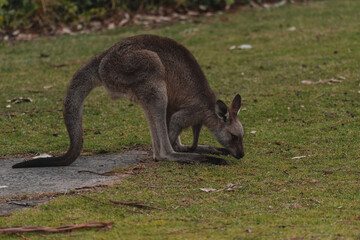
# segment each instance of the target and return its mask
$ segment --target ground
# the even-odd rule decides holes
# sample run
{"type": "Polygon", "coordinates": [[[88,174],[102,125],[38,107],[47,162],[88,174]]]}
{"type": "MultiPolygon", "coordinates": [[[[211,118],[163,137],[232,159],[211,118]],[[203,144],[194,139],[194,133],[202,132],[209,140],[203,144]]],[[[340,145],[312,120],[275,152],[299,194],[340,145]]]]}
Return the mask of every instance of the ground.
{"type": "MultiPolygon", "coordinates": [[[[80,230],[69,233],[47,234],[23,234],[30,239],[59,238],[86,239],[305,239],[360,239],[360,166],[359,122],[360,110],[359,42],[360,2],[349,0],[338,1],[330,0],[303,4],[292,4],[276,9],[247,9],[234,13],[201,19],[201,23],[187,23],[146,31],[138,27],[109,31],[99,34],[65,36],[55,39],[40,39],[35,41],[0,47],[0,97],[2,101],[0,124],[0,155],[5,156],[20,154],[32,155],[47,152],[55,155],[66,150],[68,141],[60,110],[66,87],[71,77],[80,66],[78,62],[85,62],[92,56],[103,51],[122,38],[142,33],[158,34],[172,38],[188,47],[200,64],[217,96],[228,104],[238,92],[242,95],[243,105],[239,117],[245,128],[245,158],[240,160],[228,157],[229,166],[197,165],[185,165],[174,163],[149,163],[139,167],[138,171],[120,184],[94,192],[82,194],[98,201],[76,195],[58,197],[46,204],[0,218],[0,226],[32,225],[55,226],[97,221],[114,222],[113,229],[103,232],[92,230],[80,230]],[[139,202],[162,209],[137,209],[133,207],[108,204],[109,200],[139,202]],[[11,103],[5,102],[18,97],[31,98],[32,102],[11,103]],[[243,44],[251,44],[251,49],[229,49],[243,44]],[[60,68],[53,64],[66,64],[60,68]],[[203,191],[212,189],[219,191],[203,191]]],[[[137,147],[149,147],[151,141],[146,121],[138,106],[125,100],[111,101],[104,90],[99,88],[92,92],[86,101],[84,113],[85,140],[83,154],[114,153],[137,147]]],[[[200,143],[218,144],[206,129],[201,135],[200,143]]],[[[183,138],[185,142],[191,142],[191,131],[184,131],[183,138]]],[[[17,236],[0,236],[11,239],[17,236]]]]}
{"type": "Polygon", "coordinates": [[[2,168],[0,170],[0,180],[1,184],[0,199],[0,215],[9,215],[11,211],[27,207],[33,207],[38,202],[43,203],[57,195],[70,193],[76,190],[90,189],[94,187],[112,185],[120,182],[123,178],[129,175],[113,169],[127,167],[136,165],[144,161],[149,158],[149,153],[142,151],[130,151],[122,154],[106,154],[100,155],[80,156],[75,163],[68,167],[54,168],[41,168],[15,169],[11,169],[12,165],[23,161],[25,159],[19,158],[5,159],[1,159],[2,168]]]}

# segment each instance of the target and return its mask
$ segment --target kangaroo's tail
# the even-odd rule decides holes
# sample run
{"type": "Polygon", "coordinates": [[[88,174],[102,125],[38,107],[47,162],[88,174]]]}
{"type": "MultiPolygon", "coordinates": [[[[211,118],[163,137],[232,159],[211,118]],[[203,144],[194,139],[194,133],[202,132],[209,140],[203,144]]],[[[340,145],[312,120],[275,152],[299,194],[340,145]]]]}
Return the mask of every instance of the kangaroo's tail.
{"type": "Polygon", "coordinates": [[[63,114],[66,126],[70,139],[70,146],[67,152],[63,155],[55,157],[33,159],[16,164],[11,167],[15,168],[45,167],[56,166],[67,166],[74,162],[80,154],[83,144],[82,114],[85,99],[92,89],[100,85],[100,83],[98,75],[99,57],[94,57],[90,62],[82,67],[74,76],[68,88],[64,103],[63,114]]]}

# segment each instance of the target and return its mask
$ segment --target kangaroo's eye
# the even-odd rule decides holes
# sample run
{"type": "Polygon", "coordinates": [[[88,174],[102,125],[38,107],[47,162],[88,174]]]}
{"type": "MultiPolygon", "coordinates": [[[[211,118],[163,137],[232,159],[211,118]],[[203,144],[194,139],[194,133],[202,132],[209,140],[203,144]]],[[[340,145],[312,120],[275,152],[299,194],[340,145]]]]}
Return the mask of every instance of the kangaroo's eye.
{"type": "Polygon", "coordinates": [[[232,140],[233,141],[238,141],[238,136],[237,136],[233,134],[231,134],[232,140]]]}

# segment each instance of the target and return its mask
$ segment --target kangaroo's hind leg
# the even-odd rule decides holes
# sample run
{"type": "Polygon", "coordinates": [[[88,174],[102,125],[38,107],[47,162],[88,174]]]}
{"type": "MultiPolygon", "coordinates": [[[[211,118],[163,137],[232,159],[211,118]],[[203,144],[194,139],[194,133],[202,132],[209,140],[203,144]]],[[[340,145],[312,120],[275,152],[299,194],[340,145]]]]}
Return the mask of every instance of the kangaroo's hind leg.
{"type": "Polygon", "coordinates": [[[165,82],[161,80],[149,78],[148,81],[145,81],[138,85],[134,90],[135,93],[148,121],[149,126],[152,139],[153,149],[153,156],[155,160],[162,161],[174,161],[188,163],[210,162],[216,164],[227,164],[224,160],[212,157],[205,156],[194,153],[179,153],[174,151],[170,143],[167,127],[166,119],[167,99],[167,95],[165,82]]]}
{"type": "Polygon", "coordinates": [[[138,97],[141,105],[143,109],[148,122],[152,138],[154,159],[160,161],[175,161],[179,162],[190,163],[209,162],[215,164],[228,164],[222,159],[202,155],[194,153],[175,152],[172,147],[170,143],[167,129],[166,120],[167,97],[166,93],[159,89],[159,84],[157,84],[156,88],[152,88],[152,99],[144,99],[147,101],[142,101],[142,95],[138,97]]]}

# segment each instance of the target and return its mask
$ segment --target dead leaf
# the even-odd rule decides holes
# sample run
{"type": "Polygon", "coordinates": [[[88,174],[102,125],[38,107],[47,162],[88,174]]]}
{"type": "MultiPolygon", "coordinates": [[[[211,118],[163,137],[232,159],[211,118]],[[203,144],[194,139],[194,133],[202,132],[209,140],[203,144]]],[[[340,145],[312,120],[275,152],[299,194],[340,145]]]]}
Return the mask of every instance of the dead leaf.
{"type": "Polygon", "coordinates": [[[118,26],[121,27],[128,23],[130,19],[129,18],[125,18],[123,19],[119,22],[118,26]]]}
{"type": "Polygon", "coordinates": [[[302,208],[304,207],[300,204],[296,202],[294,203],[289,204],[288,208],[289,207],[291,209],[297,209],[302,208]]]}
{"type": "Polygon", "coordinates": [[[15,36],[19,35],[20,31],[18,30],[14,30],[16,31],[13,31],[12,35],[15,36]]]}
{"type": "Polygon", "coordinates": [[[323,80],[321,78],[319,81],[313,82],[315,81],[305,80],[301,81],[301,83],[308,85],[317,84],[323,84],[327,83],[328,84],[336,83],[340,83],[346,78],[341,76],[339,77],[337,77],[343,80],[340,80],[336,78],[326,79],[323,80]]]}
{"type": "Polygon", "coordinates": [[[190,16],[199,16],[199,12],[193,11],[189,11],[186,13],[190,16]]]}
{"type": "Polygon", "coordinates": [[[309,85],[312,84],[314,84],[314,82],[309,80],[305,80],[301,81],[301,83],[309,85]]]}
{"type": "Polygon", "coordinates": [[[12,102],[10,103],[17,104],[23,102],[32,102],[34,101],[30,98],[18,97],[19,98],[10,99],[12,100],[7,100],[7,102],[12,102]]]}
{"type": "Polygon", "coordinates": [[[42,154],[41,154],[32,158],[33,159],[43,158],[47,158],[52,157],[52,156],[45,153],[44,153],[42,154]]]}
{"type": "Polygon", "coordinates": [[[252,0],[250,2],[250,6],[254,8],[258,8],[262,7],[260,4],[252,0]]]}
{"type": "Polygon", "coordinates": [[[53,85],[46,85],[42,88],[47,89],[49,89],[53,87],[53,85]]]}
{"type": "Polygon", "coordinates": [[[29,34],[21,33],[17,36],[17,40],[22,41],[29,41],[33,39],[34,37],[34,35],[33,34],[29,34]]]}
{"type": "Polygon", "coordinates": [[[296,156],[290,159],[300,159],[308,157],[304,155],[305,156],[296,156]]]}
{"type": "Polygon", "coordinates": [[[65,27],[63,27],[61,31],[62,31],[62,34],[67,35],[65,34],[70,34],[73,32],[69,29],[71,28],[65,27]]]}
{"type": "Polygon", "coordinates": [[[236,48],[241,49],[250,49],[253,47],[249,44],[243,44],[241,45],[240,45],[236,48]]]}
{"type": "Polygon", "coordinates": [[[108,24],[107,29],[111,30],[116,28],[116,25],[113,23],[109,23],[109,26],[108,24]]]}
{"type": "Polygon", "coordinates": [[[252,47],[252,45],[248,44],[243,44],[238,46],[234,45],[230,46],[229,49],[229,50],[233,50],[240,49],[240,50],[251,49],[252,47]]]}
{"type": "Polygon", "coordinates": [[[92,21],[87,25],[93,30],[98,30],[102,28],[102,22],[98,21],[92,21]]]}
{"type": "Polygon", "coordinates": [[[220,191],[222,190],[229,191],[233,191],[238,190],[243,188],[243,186],[236,186],[236,185],[232,183],[228,183],[226,188],[218,190],[220,191]]]}
{"type": "Polygon", "coordinates": [[[217,190],[213,188],[200,188],[201,191],[208,192],[216,192],[217,190]]]}
{"type": "Polygon", "coordinates": [[[269,3],[265,3],[262,5],[263,7],[268,9],[271,8],[275,8],[283,6],[287,3],[287,0],[282,0],[279,2],[271,4],[269,3]]]}
{"type": "Polygon", "coordinates": [[[241,186],[236,186],[236,185],[232,183],[228,183],[226,187],[225,188],[217,189],[219,190],[212,188],[200,188],[201,191],[208,192],[212,192],[229,191],[233,191],[238,190],[244,188],[241,186]]]}

